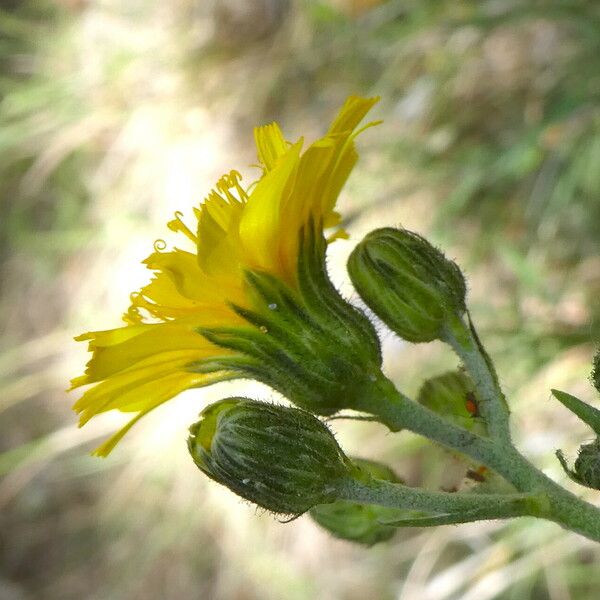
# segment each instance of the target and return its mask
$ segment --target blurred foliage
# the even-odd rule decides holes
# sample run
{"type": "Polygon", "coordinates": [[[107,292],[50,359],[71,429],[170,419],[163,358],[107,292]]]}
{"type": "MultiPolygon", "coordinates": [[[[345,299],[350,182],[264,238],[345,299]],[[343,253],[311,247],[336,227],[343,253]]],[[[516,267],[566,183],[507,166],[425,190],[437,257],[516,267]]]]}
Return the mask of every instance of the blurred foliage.
{"type": "MultiPolygon", "coordinates": [[[[284,526],[256,516],[219,490],[204,485],[186,462],[181,428],[154,434],[150,446],[134,439],[119,457],[101,463],[83,454],[96,431],[77,435],[62,388],[86,359],[72,350],[69,336],[100,321],[115,325],[113,305],[125,306],[127,291],[112,289],[117,274],[129,285],[132,249],[122,258],[120,248],[153,237],[174,208],[186,208],[188,172],[231,168],[232,156],[251,163],[250,127],[277,118],[288,132],[316,131],[348,93],[379,94],[385,124],[361,141],[363,161],[342,201],[352,232],[403,220],[442,243],[470,273],[472,309],[503,377],[526,448],[534,460],[553,466],[553,448],[575,449],[584,434],[555,407],[542,403],[552,385],[593,399],[585,380],[600,314],[600,8],[596,0],[319,0],[175,0],[167,4],[150,0],[3,0],[0,5],[0,311],[3,333],[0,351],[0,598],[248,598],[273,599],[434,598],[515,598],[592,599],[598,586],[598,551],[585,541],[532,521],[400,533],[391,544],[364,551],[328,539],[305,519],[284,526]]],[[[387,459],[409,482],[448,487],[461,483],[465,471],[414,437],[372,446],[368,430],[339,426],[345,444],[387,459]]],[[[438,346],[397,349],[388,366],[410,389],[454,366],[438,346]]],[[[196,199],[209,190],[192,188],[196,199]]]]}

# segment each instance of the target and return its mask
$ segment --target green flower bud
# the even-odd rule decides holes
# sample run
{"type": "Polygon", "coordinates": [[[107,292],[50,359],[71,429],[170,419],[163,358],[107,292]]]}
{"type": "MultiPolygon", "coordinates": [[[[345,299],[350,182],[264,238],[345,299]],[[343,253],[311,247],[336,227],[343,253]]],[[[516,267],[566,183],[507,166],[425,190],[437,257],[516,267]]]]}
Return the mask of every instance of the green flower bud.
{"type": "MultiPolygon", "coordinates": [[[[392,521],[400,517],[406,511],[374,505],[366,505],[343,500],[339,500],[332,503],[318,505],[312,508],[310,512],[312,519],[336,537],[370,546],[376,543],[388,540],[395,534],[397,527],[384,524],[381,521],[392,521]]],[[[362,459],[353,459],[354,464],[368,476],[396,483],[402,482],[388,466],[379,463],[362,459]]]]}
{"type": "Polygon", "coordinates": [[[593,385],[598,392],[600,392],[600,348],[598,348],[594,357],[593,362],[593,368],[591,374],[591,380],[593,385]]]}
{"type": "Polygon", "coordinates": [[[418,234],[404,229],[383,228],[371,232],[359,243],[350,256],[348,264],[349,274],[356,289],[368,306],[399,336],[411,342],[426,342],[441,338],[445,327],[465,312],[466,285],[459,267],[418,234]]]}
{"type": "Polygon", "coordinates": [[[240,496],[274,513],[298,516],[318,504],[333,502],[336,498],[336,487],[352,470],[352,466],[327,427],[317,418],[303,410],[273,405],[242,398],[229,398],[207,407],[201,414],[201,419],[189,429],[188,447],[195,464],[209,477],[227,487],[240,496]]]}
{"type": "Polygon", "coordinates": [[[381,374],[381,354],[379,340],[373,325],[365,315],[342,298],[329,280],[325,266],[325,241],[317,228],[308,228],[302,233],[298,265],[297,280],[293,285],[264,272],[245,271],[246,294],[252,301],[252,307],[231,306],[246,321],[247,326],[223,328],[202,328],[199,332],[216,345],[232,350],[235,354],[193,365],[187,368],[204,372],[223,371],[258,380],[272,387],[299,407],[319,415],[330,415],[344,408],[355,408],[381,374]]]}
{"type": "Polygon", "coordinates": [[[582,445],[579,450],[577,458],[575,462],[573,471],[569,468],[561,451],[557,451],[557,456],[565,472],[575,481],[580,484],[590,488],[600,490],[600,438],[597,438],[593,443],[582,445]]]}
{"type": "Polygon", "coordinates": [[[487,435],[487,428],[479,412],[479,408],[481,401],[469,376],[462,370],[451,371],[430,379],[424,382],[418,394],[417,401],[455,424],[465,429],[470,430],[480,435],[487,435]]]}
{"type": "Polygon", "coordinates": [[[593,443],[582,445],[579,450],[578,456],[575,462],[574,467],[575,472],[582,483],[588,487],[595,489],[600,489],[600,439],[596,439],[593,443]]]}

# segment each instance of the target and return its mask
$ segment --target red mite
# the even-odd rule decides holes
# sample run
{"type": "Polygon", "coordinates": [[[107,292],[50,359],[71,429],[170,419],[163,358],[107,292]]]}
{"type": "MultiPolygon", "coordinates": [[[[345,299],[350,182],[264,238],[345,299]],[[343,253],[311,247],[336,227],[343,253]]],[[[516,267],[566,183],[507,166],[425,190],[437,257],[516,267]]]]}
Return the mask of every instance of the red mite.
{"type": "Polygon", "coordinates": [[[468,413],[473,417],[479,417],[479,411],[478,406],[473,393],[468,391],[465,397],[466,398],[465,403],[465,407],[468,413]]]}
{"type": "Polygon", "coordinates": [[[486,476],[488,471],[487,467],[482,465],[475,470],[470,470],[472,469],[467,470],[466,476],[470,479],[479,482],[486,482],[486,476]]]}

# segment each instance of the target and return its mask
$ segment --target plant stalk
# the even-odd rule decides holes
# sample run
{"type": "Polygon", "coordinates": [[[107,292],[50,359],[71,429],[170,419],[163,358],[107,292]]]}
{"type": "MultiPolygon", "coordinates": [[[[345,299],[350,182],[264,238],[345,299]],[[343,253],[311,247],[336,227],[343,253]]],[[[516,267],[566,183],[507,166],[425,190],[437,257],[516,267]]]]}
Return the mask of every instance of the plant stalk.
{"type": "Polygon", "coordinates": [[[487,426],[490,437],[499,439],[509,445],[511,444],[510,424],[509,419],[510,412],[505,398],[500,386],[496,372],[492,362],[480,341],[474,326],[469,316],[467,325],[462,318],[456,318],[452,325],[447,327],[443,337],[444,341],[449,344],[462,361],[464,366],[474,383],[481,398],[480,410],[487,426]]]}
{"type": "Polygon", "coordinates": [[[428,491],[382,480],[372,479],[365,481],[349,478],[340,486],[339,495],[340,499],[361,503],[372,504],[413,511],[424,511],[426,517],[453,517],[452,522],[465,522],[471,520],[498,519],[522,516],[540,516],[546,513],[548,503],[544,495],[524,494],[469,494],[428,491]]]}
{"type": "Polygon", "coordinates": [[[516,487],[517,491],[528,494],[544,494],[548,502],[545,509],[538,507],[536,516],[545,518],[596,541],[600,541],[600,509],[586,502],[563,488],[545,475],[535,467],[512,446],[503,439],[484,438],[450,423],[427,408],[413,401],[398,390],[390,380],[381,375],[374,384],[372,394],[364,397],[357,409],[372,414],[393,431],[406,429],[423,436],[446,447],[460,452],[495,471],[516,487]]]}

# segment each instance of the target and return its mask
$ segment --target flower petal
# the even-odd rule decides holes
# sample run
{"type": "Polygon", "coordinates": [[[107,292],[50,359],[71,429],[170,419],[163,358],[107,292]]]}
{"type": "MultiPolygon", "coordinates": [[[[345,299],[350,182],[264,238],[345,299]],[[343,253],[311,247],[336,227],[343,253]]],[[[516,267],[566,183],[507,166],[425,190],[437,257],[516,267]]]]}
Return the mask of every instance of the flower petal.
{"type": "Polygon", "coordinates": [[[289,146],[284,137],[278,124],[272,122],[271,124],[255,128],[254,132],[255,142],[257,147],[258,157],[264,168],[268,171],[273,169],[279,158],[285,154],[289,146]]]}
{"type": "MultiPolygon", "coordinates": [[[[180,319],[175,321],[137,326],[131,326],[109,331],[91,332],[84,335],[89,341],[89,348],[93,355],[87,366],[85,376],[74,379],[72,387],[76,387],[102,380],[133,367],[139,362],[154,356],[173,351],[189,350],[195,352],[198,358],[224,353],[196,332],[196,328],[202,326],[206,327],[222,325],[223,321],[222,316],[204,312],[201,319],[197,317],[191,320],[180,319]],[[135,329],[137,335],[127,337],[130,329],[135,329]]],[[[237,316],[237,323],[242,320],[237,316]]]]}
{"type": "Polygon", "coordinates": [[[282,211],[286,196],[292,191],[299,162],[302,139],[288,149],[285,155],[280,157],[275,167],[264,175],[253,189],[241,219],[239,231],[241,244],[244,250],[244,263],[251,268],[263,270],[285,277],[287,273],[282,273],[279,251],[279,240],[284,237],[298,234],[297,223],[288,220],[282,211]]]}
{"type": "Polygon", "coordinates": [[[208,385],[219,380],[216,374],[210,375],[175,372],[162,378],[152,378],[134,391],[145,399],[136,407],[138,414],[116,433],[92,452],[94,456],[106,457],[123,437],[141,418],[160,405],[174,397],[183,391],[192,387],[197,387],[201,385],[208,385]]]}
{"type": "Polygon", "coordinates": [[[348,97],[329,129],[329,134],[333,134],[342,133],[354,130],[370,110],[380,99],[379,97],[365,98],[356,95],[348,97]]]}
{"type": "Polygon", "coordinates": [[[209,286],[229,296],[233,295],[239,300],[241,285],[241,247],[238,235],[239,224],[246,204],[225,199],[214,191],[201,206],[198,212],[198,263],[200,268],[210,281],[209,286]]]}

